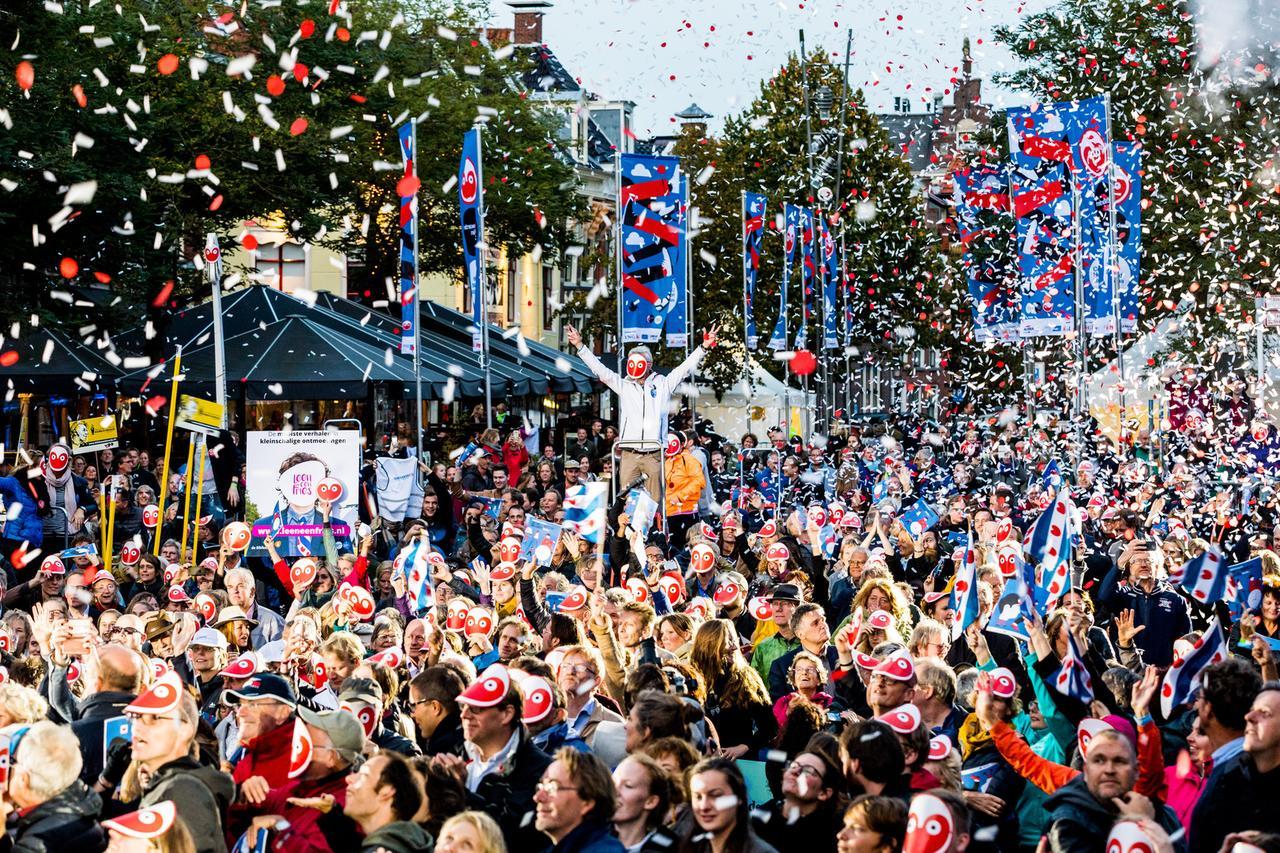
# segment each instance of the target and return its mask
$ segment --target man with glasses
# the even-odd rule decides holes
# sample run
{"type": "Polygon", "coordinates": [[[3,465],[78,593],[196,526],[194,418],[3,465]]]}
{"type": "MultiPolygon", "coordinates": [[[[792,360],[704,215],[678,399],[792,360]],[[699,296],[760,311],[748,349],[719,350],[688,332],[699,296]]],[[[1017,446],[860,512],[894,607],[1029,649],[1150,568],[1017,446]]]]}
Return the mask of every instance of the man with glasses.
{"type": "Polygon", "coordinates": [[[457,697],[462,693],[466,686],[456,669],[435,664],[426,668],[410,682],[408,706],[416,728],[421,750],[425,756],[446,755],[465,757],[464,740],[457,697]]]}
{"type": "Polygon", "coordinates": [[[223,853],[227,850],[221,816],[235,794],[231,777],[213,767],[203,765],[191,757],[199,716],[196,704],[175,672],[170,671],[124,709],[132,727],[132,757],[141,770],[144,781],[140,806],[146,809],[168,800],[178,803],[199,853],[223,853]]]}
{"type": "Polygon", "coordinates": [[[758,836],[779,850],[792,849],[816,853],[834,853],[840,818],[838,807],[845,786],[840,761],[833,752],[828,752],[814,742],[798,754],[786,765],[781,782],[781,794],[756,814],[754,825],[758,836]]]}
{"type": "Polygon", "coordinates": [[[590,851],[594,853],[624,853],[622,843],[612,834],[611,820],[616,809],[616,793],[608,767],[594,755],[577,751],[571,747],[562,747],[544,772],[534,795],[536,828],[550,838],[553,844],[552,851],[590,851]]]}
{"type": "Polygon", "coordinates": [[[1133,639],[1143,653],[1143,660],[1148,664],[1167,668],[1172,662],[1174,641],[1191,629],[1187,601],[1165,581],[1157,580],[1156,569],[1160,553],[1151,542],[1141,540],[1132,543],[1126,548],[1104,580],[1099,595],[1099,602],[1116,614],[1129,610],[1133,611],[1133,627],[1142,629],[1133,639]],[[1121,582],[1122,574],[1127,580],[1121,582]]]}
{"type": "Polygon", "coordinates": [[[253,677],[239,690],[227,690],[223,701],[235,709],[240,741],[243,753],[234,764],[233,777],[238,786],[241,802],[232,807],[233,812],[255,812],[269,792],[288,783],[293,740],[294,715],[298,702],[293,686],[279,675],[264,673],[253,677]]]}
{"type": "Polygon", "coordinates": [[[600,685],[603,662],[598,651],[594,647],[573,645],[564,647],[564,653],[556,673],[556,682],[564,692],[566,699],[566,717],[571,728],[589,744],[593,744],[596,730],[602,722],[624,723],[622,716],[602,704],[597,697],[597,691],[600,685]]]}
{"type": "Polygon", "coordinates": [[[799,647],[800,643],[791,628],[791,619],[797,607],[802,602],[802,592],[797,584],[785,583],[777,586],[770,595],[769,600],[772,610],[772,615],[777,631],[756,646],[751,657],[751,665],[767,685],[771,666],[777,659],[799,647]]]}
{"type": "Polygon", "coordinates": [[[188,646],[185,663],[190,667],[191,682],[200,694],[199,706],[201,714],[209,719],[216,719],[223,690],[221,671],[228,661],[228,642],[222,632],[212,628],[205,627],[198,630],[188,646]]]}

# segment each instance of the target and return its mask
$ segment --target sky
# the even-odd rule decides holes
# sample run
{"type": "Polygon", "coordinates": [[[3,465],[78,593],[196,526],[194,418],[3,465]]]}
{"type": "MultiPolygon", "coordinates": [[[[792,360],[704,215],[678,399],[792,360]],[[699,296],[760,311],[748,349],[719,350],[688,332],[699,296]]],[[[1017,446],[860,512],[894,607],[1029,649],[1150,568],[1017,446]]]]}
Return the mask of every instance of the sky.
{"type": "MultiPolygon", "coordinates": [[[[998,105],[1025,102],[1018,94],[1000,90],[990,81],[993,73],[1013,68],[1013,57],[992,39],[993,27],[1051,7],[1051,0],[904,0],[890,5],[879,0],[686,0],[557,0],[545,14],[543,39],[586,88],[604,98],[635,101],[635,132],[641,137],[673,131],[672,115],[694,101],[714,116],[713,131],[726,116],[741,112],[759,92],[759,83],[783,63],[788,51],[798,51],[799,30],[804,29],[808,51],[825,50],[843,64],[847,33],[852,30],[851,84],[862,87],[871,109],[889,112],[896,96],[912,98],[912,111],[921,112],[937,93],[949,98],[949,80],[958,74],[963,38],[970,37],[976,75],[984,78],[983,100],[998,105]]],[[[511,8],[494,0],[493,25],[510,26],[511,8]]]]}

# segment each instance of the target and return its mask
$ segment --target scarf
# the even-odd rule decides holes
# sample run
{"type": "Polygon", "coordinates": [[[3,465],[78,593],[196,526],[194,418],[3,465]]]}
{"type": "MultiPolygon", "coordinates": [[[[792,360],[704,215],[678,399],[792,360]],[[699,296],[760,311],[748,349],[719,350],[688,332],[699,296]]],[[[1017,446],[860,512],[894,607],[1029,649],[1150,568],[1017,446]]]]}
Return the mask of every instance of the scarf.
{"type": "Polygon", "coordinates": [[[974,713],[969,713],[958,732],[963,760],[967,760],[973,752],[991,744],[993,740],[992,734],[984,729],[974,713]]]}
{"type": "Polygon", "coordinates": [[[79,531],[80,527],[71,521],[77,509],[74,481],[70,466],[65,469],[61,476],[55,476],[46,463],[42,462],[41,466],[46,484],[49,491],[51,504],[56,504],[54,497],[55,490],[62,489],[64,498],[64,508],[67,514],[67,524],[69,532],[74,533],[79,531]]]}

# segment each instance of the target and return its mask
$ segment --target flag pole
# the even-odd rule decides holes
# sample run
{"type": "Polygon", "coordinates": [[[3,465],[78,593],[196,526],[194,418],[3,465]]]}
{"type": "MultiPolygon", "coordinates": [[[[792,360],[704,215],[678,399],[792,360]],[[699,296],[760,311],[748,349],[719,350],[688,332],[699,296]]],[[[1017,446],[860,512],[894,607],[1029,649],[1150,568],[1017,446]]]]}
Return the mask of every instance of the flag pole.
{"type": "Polygon", "coordinates": [[[1084,305],[1084,283],[1081,268],[1081,246],[1080,187],[1068,168],[1072,189],[1073,255],[1074,260],[1075,304],[1074,308],[1077,334],[1078,372],[1075,409],[1077,466],[1083,452],[1085,400],[1086,394],[1088,350],[1084,305]]]}
{"type": "MultiPolygon", "coordinates": [[[[751,349],[749,341],[749,328],[750,324],[748,296],[748,273],[746,201],[746,190],[740,190],[740,216],[743,287],[742,294],[744,355],[743,353],[741,379],[744,400],[749,400],[748,364],[751,356],[751,349]]],[[[738,450],[739,486],[738,499],[741,503],[744,483],[745,459],[745,449],[739,443],[738,450]]],[[[748,425],[750,419],[748,410],[748,425]]]]}
{"type": "Polygon", "coordinates": [[[192,480],[195,446],[196,442],[194,433],[189,437],[189,446],[184,477],[185,490],[183,504],[183,526],[181,531],[180,554],[181,561],[186,562],[187,558],[187,529],[189,525],[191,504],[192,480]]]}
{"type": "MultiPolygon", "coordinates": [[[[684,225],[685,229],[685,249],[683,253],[685,272],[686,304],[686,332],[684,352],[686,360],[690,351],[690,341],[694,333],[694,301],[693,297],[691,253],[692,217],[693,206],[691,202],[693,189],[685,175],[684,183],[686,188],[684,225]]],[[[691,384],[693,392],[690,398],[691,429],[696,431],[697,417],[698,385],[696,378],[690,377],[694,379],[691,384]]]]}
{"type": "Polygon", "coordinates": [[[480,284],[481,310],[481,331],[482,343],[481,360],[484,373],[485,391],[486,427],[491,429],[493,425],[489,331],[487,275],[486,257],[488,248],[485,236],[484,216],[483,147],[483,124],[477,124],[477,197],[478,247],[480,251],[480,260],[477,273],[480,284]]]}
{"type": "Polygon", "coordinates": [[[153,555],[158,556],[161,545],[165,506],[168,489],[168,484],[174,427],[178,402],[178,392],[181,370],[182,348],[179,344],[174,358],[170,397],[169,402],[167,432],[158,499],[158,521],[156,535],[153,544],[153,555]]]}
{"type": "MultiPolygon", "coordinates": [[[[416,451],[419,464],[423,459],[423,405],[421,375],[421,346],[419,245],[418,196],[415,188],[410,212],[413,224],[413,296],[414,348],[413,354],[416,408],[414,421],[417,434],[416,451]]],[[[412,165],[414,177],[418,175],[417,162],[418,145],[417,130],[417,117],[410,119],[411,127],[412,165]]]]}
{"type": "Polygon", "coordinates": [[[191,556],[193,565],[197,556],[198,534],[200,523],[200,513],[202,505],[203,481],[206,460],[208,455],[206,451],[206,437],[200,433],[199,442],[199,452],[198,473],[196,479],[195,511],[191,526],[192,530],[191,537],[191,556]]]}
{"type": "Polygon", "coordinates": [[[221,300],[222,261],[217,233],[209,232],[206,239],[205,259],[211,285],[211,296],[215,373],[215,400],[223,414],[220,426],[225,426],[226,398],[226,376],[225,353],[221,300]]]}
{"type": "MultiPolygon", "coordinates": [[[[625,290],[623,284],[622,259],[622,222],[623,216],[621,190],[621,147],[615,153],[614,159],[615,181],[615,239],[614,243],[616,316],[617,368],[619,375],[624,375],[626,354],[623,340],[624,308],[625,290]]],[[[615,416],[620,415],[621,401],[619,397],[618,410],[615,416]]]]}
{"type": "Polygon", "coordinates": [[[1111,280],[1112,314],[1114,326],[1113,334],[1120,381],[1119,401],[1120,409],[1118,435],[1122,437],[1127,413],[1126,399],[1127,391],[1127,380],[1123,348],[1123,336],[1120,306],[1120,285],[1116,209],[1118,204],[1115,193],[1116,181],[1115,146],[1112,124],[1111,96],[1109,92],[1103,95],[1108,151],[1108,185],[1107,192],[1109,219],[1108,244],[1108,274],[1111,280]]]}

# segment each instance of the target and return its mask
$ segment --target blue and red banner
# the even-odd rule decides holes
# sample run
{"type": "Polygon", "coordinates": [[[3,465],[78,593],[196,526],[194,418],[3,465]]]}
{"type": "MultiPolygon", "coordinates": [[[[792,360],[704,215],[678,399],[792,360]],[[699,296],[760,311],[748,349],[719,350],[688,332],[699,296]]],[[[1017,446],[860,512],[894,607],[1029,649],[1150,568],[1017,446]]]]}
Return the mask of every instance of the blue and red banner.
{"type": "Polygon", "coordinates": [[[667,315],[684,286],[684,265],[681,255],[685,239],[678,157],[623,154],[620,158],[620,236],[622,319],[622,343],[654,343],[660,340],[667,315]]]}
{"type": "Polygon", "coordinates": [[[835,241],[824,217],[820,215],[818,219],[820,239],[820,251],[822,276],[823,330],[823,349],[838,349],[839,345],[837,303],[837,296],[840,274],[839,258],[835,241]]]}
{"type": "Polygon", "coordinates": [[[795,350],[808,349],[808,328],[814,291],[817,280],[817,261],[815,221],[813,211],[807,208],[800,208],[799,228],[801,255],[802,311],[800,327],[796,335],[795,350]]]}
{"type": "Polygon", "coordinates": [[[1008,218],[1011,214],[1008,173],[1002,165],[976,165],[953,174],[955,204],[959,237],[963,249],[962,264],[966,277],[976,340],[980,342],[1017,339],[1021,305],[1007,252],[1011,231],[1008,218]]]}
{"type": "Polygon", "coordinates": [[[676,272],[680,283],[675,289],[674,300],[669,309],[665,321],[665,331],[666,345],[675,348],[686,347],[688,343],[689,309],[687,272],[689,268],[687,245],[689,206],[688,179],[686,174],[681,174],[680,179],[678,225],[681,238],[673,254],[676,272]]]}
{"type": "Polygon", "coordinates": [[[771,350],[786,350],[788,346],[788,322],[787,315],[790,274],[795,261],[797,244],[800,237],[801,217],[801,208],[793,205],[784,204],[784,260],[779,291],[779,306],[778,317],[768,345],[771,350]]]}
{"type": "Polygon", "coordinates": [[[1073,330],[1075,323],[1075,248],[1072,197],[1067,166],[1060,163],[1041,163],[1031,167],[1015,167],[1011,173],[1010,188],[1014,211],[1021,298],[1019,333],[1021,337],[1065,335],[1073,330]]]}
{"type": "Polygon", "coordinates": [[[744,306],[744,331],[747,350],[755,350],[759,342],[759,337],[754,315],[754,301],[763,244],[767,198],[761,194],[743,192],[743,221],[742,242],[743,246],[744,306]]]}
{"type": "Polygon", "coordinates": [[[1136,330],[1139,310],[1139,294],[1141,259],[1141,173],[1142,145],[1136,142],[1116,142],[1113,146],[1115,176],[1116,226],[1116,242],[1119,248],[1115,274],[1119,298],[1121,329],[1124,333],[1136,330]]]}
{"type": "Polygon", "coordinates": [[[412,187],[413,193],[399,196],[400,206],[399,222],[401,231],[400,246],[399,281],[402,312],[400,354],[416,354],[417,330],[414,325],[415,307],[417,296],[414,272],[414,238],[418,225],[417,183],[413,181],[416,171],[416,152],[414,148],[414,128],[412,122],[401,125],[398,134],[404,165],[402,180],[398,185],[398,192],[412,187]]]}
{"type": "Polygon", "coordinates": [[[481,184],[481,156],[479,130],[474,128],[464,134],[463,145],[459,163],[458,180],[465,279],[465,284],[469,288],[473,329],[473,350],[480,351],[484,319],[483,274],[481,253],[483,210],[483,190],[481,184]]]}

